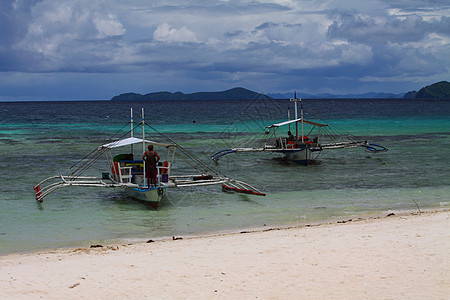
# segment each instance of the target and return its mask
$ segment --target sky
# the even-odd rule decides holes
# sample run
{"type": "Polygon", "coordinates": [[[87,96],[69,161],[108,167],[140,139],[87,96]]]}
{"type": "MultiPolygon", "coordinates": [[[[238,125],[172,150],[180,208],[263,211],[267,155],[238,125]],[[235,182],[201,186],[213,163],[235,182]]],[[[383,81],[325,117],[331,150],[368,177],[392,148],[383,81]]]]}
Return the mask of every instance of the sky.
{"type": "Polygon", "coordinates": [[[236,87],[243,87],[264,94],[301,92],[313,94],[327,93],[338,94],[377,92],[404,93],[443,80],[450,81],[450,0],[196,0],[0,0],[0,100],[107,100],[118,94],[129,92],[146,93],[162,91],[190,93],[199,92],[221,91],[236,87]]]}

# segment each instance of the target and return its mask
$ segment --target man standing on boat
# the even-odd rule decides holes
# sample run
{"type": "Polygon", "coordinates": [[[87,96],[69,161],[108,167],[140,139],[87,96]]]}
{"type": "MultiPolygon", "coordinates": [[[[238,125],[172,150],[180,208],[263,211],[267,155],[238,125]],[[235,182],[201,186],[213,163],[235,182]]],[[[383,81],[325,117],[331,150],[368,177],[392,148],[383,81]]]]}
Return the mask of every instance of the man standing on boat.
{"type": "Polygon", "coordinates": [[[147,151],[143,154],[142,158],[145,162],[145,171],[147,180],[148,188],[151,185],[155,186],[157,183],[157,163],[160,159],[160,157],[156,151],[153,151],[153,145],[149,145],[148,147],[148,151],[147,151]]]}

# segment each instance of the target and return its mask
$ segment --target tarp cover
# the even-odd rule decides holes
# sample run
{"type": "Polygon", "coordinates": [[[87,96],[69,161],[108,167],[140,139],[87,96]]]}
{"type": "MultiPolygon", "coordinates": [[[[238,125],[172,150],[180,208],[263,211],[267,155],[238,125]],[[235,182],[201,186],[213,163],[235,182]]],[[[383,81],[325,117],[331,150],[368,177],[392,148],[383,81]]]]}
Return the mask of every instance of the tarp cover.
{"type": "MultiPolygon", "coordinates": [[[[141,138],[131,137],[102,145],[101,148],[111,148],[109,149],[116,148],[126,146],[134,144],[142,143],[143,141],[141,138]]],[[[148,140],[144,141],[148,144],[161,146],[165,147],[174,146],[176,145],[169,144],[165,144],[148,140]]]]}
{"type": "MultiPolygon", "coordinates": [[[[268,128],[274,127],[278,127],[286,125],[297,122],[301,122],[301,118],[300,118],[298,119],[297,119],[286,121],[268,126],[268,128]]],[[[315,122],[304,120],[303,122],[306,124],[320,126],[328,126],[327,124],[323,124],[315,122]]]]}

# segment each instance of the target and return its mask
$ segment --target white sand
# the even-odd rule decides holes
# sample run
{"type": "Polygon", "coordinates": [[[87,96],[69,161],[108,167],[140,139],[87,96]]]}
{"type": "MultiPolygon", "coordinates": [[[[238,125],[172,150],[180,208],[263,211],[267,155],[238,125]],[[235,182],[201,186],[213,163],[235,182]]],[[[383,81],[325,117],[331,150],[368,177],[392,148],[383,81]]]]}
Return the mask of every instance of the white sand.
{"type": "Polygon", "coordinates": [[[241,299],[450,299],[450,210],[437,212],[429,212],[416,215],[410,214],[360,220],[343,223],[325,224],[259,232],[217,235],[212,237],[188,238],[130,245],[119,245],[100,248],[65,249],[29,254],[0,256],[0,299],[7,299],[241,299]]]}

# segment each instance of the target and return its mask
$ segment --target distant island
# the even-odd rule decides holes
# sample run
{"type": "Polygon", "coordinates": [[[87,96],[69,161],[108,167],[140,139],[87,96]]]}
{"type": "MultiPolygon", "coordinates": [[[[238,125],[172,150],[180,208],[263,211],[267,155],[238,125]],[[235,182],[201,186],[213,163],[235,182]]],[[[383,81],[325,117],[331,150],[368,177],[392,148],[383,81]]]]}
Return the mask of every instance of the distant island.
{"type": "MultiPolygon", "coordinates": [[[[294,92],[281,94],[264,94],[256,92],[241,87],[237,87],[228,90],[216,92],[201,92],[186,94],[179,92],[155,92],[142,95],[142,94],[130,92],[114,96],[110,101],[119,101],[164,100],[162,101],[171,100],[254,100],[281,99],[288,99],[294,97],[294,92]]],[[[347,94],[343,95],[325,94],[317,94],[315,95],[297,92],[297,96],[306,99],[344,99],[342,98],[353,99],[380,98],[403,98],[407,99],[418,98],[443,98],[450,99],[450,83],[446,81],[441,81],[428,86],[424,87],[418,91],[411,91],[404,94],[380,93],[372,92],[361,94],[347,94]]]]}
{"type": "Polygon", "coordinates": [[[403,98],[433,98],[446,99],[450,99],[450,83],[447,81],[441,81],[428,86],[424,87],[417,92],[418,91],[411,91],[405,94],[403,98]]]}
{"type": "MultiPolygon", "coordinates": [[[[441,81],[428,86],[424,87],[418,91],[412,91],[405,93],[395,94],[391,93],[375,92],[370,92],[362,94],[342,94],[340,95],[324,93],[322,94],[309,94],[297,92],[297,96],[302,98],[309,99],[344,99],[342,98],[351,99],[380,98],[403,98],[407,99],[420,98],[430,98],[450,99],[450,83],[446,81],[441,81]]],[[[293,93],[286,93],[284,94],[269,94],[267,95],[275,99],[288,99],[293,97],[293,93]]]]}
{"type": "MultiPolygon", "coordinates": [[[[398,94],[378,92],[371,92],[360,94],[331,94],[327,93],[315,94],[309,94],[300,92],[296,92],[296,96],[305,99],[357,99],[380,98],[402,98],[404,94],[402,93],[398,94]]],[[[294,92],[290,93],[278,94],[269,94],[267,95],[275,99],[288,99],[293,98],[294,92]]]]}
{"type": "Polygon", "coordinates": [[[200,92],[189,94],[185,94],[181,92],[177,92],[173,93],[169,92],[157,92],[149,93],[144,95],[136,93],[126,93],[113,97],[110,101],[121,101],[144,100],[258,100],[273,99],[265,94],[258,93],[241,87],[237,87],[228,90],[217,92],[200,92]]]}

